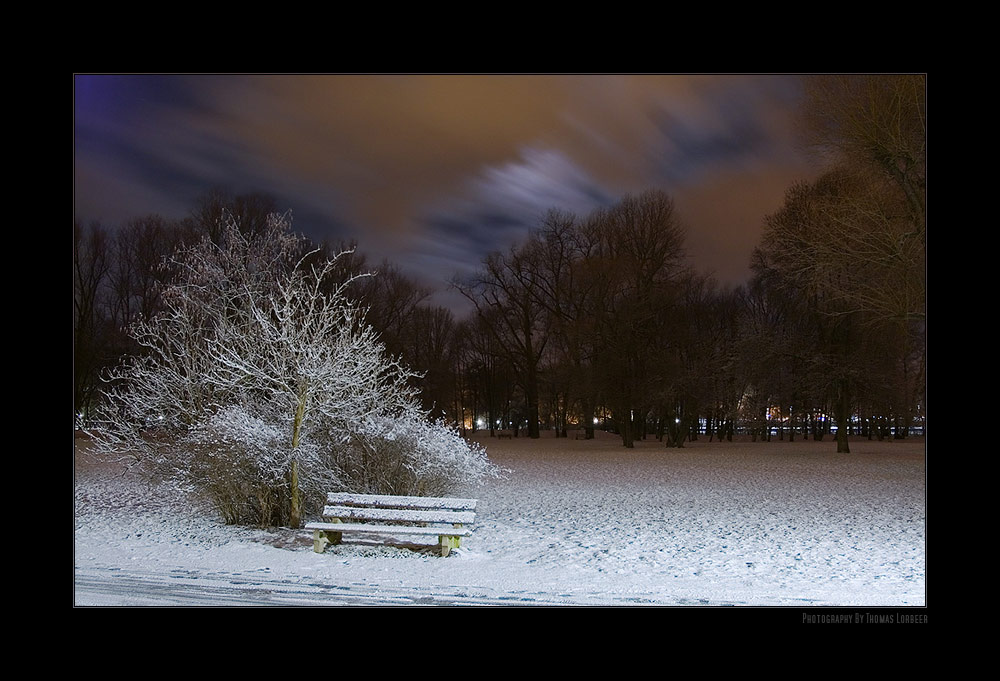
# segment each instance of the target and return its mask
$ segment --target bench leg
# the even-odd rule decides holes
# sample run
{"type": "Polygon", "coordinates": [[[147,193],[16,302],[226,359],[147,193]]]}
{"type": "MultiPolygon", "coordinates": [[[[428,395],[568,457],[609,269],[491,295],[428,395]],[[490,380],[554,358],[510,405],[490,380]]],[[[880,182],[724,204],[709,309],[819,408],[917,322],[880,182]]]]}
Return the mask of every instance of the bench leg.
{"type": "Polygon", "coordinates": [[[322,554],[328,544],[339,544],[341,541],[342,533],[320,530],[314,530],[314,552],[322,554]]]}
{"type": "Polygon", "coordinates": [[[445,535],[441,535],[439,538],[441,553],[441,557],[447,557],[453,548],[459,548],[460,544],[460,537],[445,535]]]}

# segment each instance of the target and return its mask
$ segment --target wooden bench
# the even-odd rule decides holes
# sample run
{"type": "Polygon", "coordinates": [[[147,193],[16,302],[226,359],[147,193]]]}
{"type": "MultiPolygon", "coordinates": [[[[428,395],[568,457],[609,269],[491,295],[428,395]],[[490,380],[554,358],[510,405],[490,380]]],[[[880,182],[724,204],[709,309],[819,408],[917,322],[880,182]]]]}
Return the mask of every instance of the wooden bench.
{"type": "Polygon", "coordinates": [[[438,544],[442,556],[447,556],[451,550],[460,546],[461,537],[471,536],[471,530],[466,527],[474,522],[477,499],[376,495],[344,493],[328,493],[323,515],[324,522],[309,522],[305,527],[314,532],[314,551],[322,554],[329,543],[340,544],[344,533],[385,537],[387,543],[399,545],[406,544],[398,537],[409,536],[438,537],[438,544]]]}
{"type": "Polygon", "coordinates": [[[497,438],[500,439],[506,438],[509,439],[513,439],[513,431],[508,429],[504,429],[506,430],[501,430],[497,431],[497,438]]]}

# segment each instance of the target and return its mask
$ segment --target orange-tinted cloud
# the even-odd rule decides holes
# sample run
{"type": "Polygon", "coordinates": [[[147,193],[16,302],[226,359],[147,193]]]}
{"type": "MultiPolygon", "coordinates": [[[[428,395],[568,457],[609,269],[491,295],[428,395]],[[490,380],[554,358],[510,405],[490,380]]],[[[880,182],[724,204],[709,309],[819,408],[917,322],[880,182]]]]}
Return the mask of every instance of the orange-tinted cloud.
{"type": "Polygon", "coordinates": [[[656,187],[673,194],[686,224],[696,265],[716,272],[724,281],[737,281],[745,269],[764,214],[777,208],[786,187],[810,171],[794,148],[791,122],[797,99],[796,78],[778,76],[530,76],[314,75],[310,76],[94,76],[77,78],[76,201],[78,215],[114,221],[139,213],[158,212],[174,218],[211,186],[271,193],[295,212],[297,228],[315,237],[353,238],[377,259],[384,255],[440,285],[457,271],[473,267],[489,251],[520,239],[548,207],[584,212],[628,193],[656,187]]]}

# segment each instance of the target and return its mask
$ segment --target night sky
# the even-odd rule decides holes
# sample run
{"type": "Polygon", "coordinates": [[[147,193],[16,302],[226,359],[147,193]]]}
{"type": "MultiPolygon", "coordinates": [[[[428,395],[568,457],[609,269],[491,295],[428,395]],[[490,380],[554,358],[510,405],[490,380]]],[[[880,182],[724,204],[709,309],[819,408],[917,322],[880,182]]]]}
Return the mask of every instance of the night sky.
{"type": "MultiPolygon", "coordinates": [[[[193,75],[74,75],[74,200],[76,219],[113,227],[132,217],[155,213],[170,219],[187,217],[200,197],[216,186],[237,194],[259,191],[273,196],[282,210],[291,209],[294,229],[316,239],[355,240],[374,265],[386,256],[412,278],[443,292],[452,276],[470,274],[488,253],[521,241],[550,207],[584,214],[629,194],[658,188],[673,196],[685,229],[693,266],[729,285],[746,280],[750,254],[759,237],[763,217],[779,207],[790,184],[815,175],[815,167],[796,145],[795,118],[802,88],[798,77],[778,75],[456,75],[193,75]]],[[[432,302],[449,305],[456,299],[442,292],[432,302]]]]}

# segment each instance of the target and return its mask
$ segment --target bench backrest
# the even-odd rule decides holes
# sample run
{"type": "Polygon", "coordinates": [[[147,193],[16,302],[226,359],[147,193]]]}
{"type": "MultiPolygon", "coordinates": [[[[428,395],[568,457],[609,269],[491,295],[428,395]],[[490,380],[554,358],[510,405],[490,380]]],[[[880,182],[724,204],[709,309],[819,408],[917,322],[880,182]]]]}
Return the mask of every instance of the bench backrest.
{"type": "Polygon", "coordinates": [[[476,511],[477,499],[471,499],[440,497],[373,495],[337,492],[329,492],[327,496],[327,505],[357,506],[379,508],[394,508],[417,509],[459,510],[476,511]]]}
{"type": "Polygon", "coordinates": [[[327,502],[322,515],[326,518],[337,518],[343,521],[376,521],[418,523],[435,523],[469,525],[475,521],[475,509],[477,500],[454,498],[376,495],[366,495],[347,493],[328,493],[327,502]]]}

